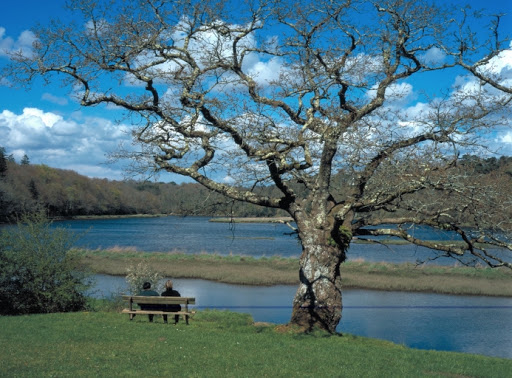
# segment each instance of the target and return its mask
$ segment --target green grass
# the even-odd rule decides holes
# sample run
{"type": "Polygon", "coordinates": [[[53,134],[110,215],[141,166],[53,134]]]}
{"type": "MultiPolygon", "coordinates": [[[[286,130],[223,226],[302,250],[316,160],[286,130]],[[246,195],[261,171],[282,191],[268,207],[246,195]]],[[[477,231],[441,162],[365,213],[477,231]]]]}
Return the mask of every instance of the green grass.
{"type": "Polygon", "coordinates": [[[130,323],[127,316],[112,312],[89,312],[8,317],[0,317],[0,344],[2,348],[0,355],[0,376],[19,377],[65,377],[69,376],[132,377],[146,376],[155,377],[335,377],[508,377],[512,369],[512,360],[457,353],[415,350],[385,341],[347,335],[342,336],[319,333],[309,335],[299,334],[286,326],[254,325],[249,315],[219,311],[199,311],[189,325],[164,325],[158,317],[153,324],[140,316],[130,323]]]}

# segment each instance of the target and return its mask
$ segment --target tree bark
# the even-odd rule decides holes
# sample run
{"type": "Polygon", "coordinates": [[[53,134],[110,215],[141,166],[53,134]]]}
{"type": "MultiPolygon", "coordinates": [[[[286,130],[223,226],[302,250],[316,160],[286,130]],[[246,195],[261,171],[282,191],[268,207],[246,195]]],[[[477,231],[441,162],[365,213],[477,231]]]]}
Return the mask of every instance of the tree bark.
{"type": "Polygon", "coordinates": [[[342,285],[340,271],[340,265],[345,259],[345,250],[335,243],[328,230],[299,230],[299,236],[302,242],[302,254],[300,260],[300,283],[293,302],[293,309],[290,323],[299,326],[307,332],[317,328],[334,333],[341,319],[342,301],[342,285]]]}

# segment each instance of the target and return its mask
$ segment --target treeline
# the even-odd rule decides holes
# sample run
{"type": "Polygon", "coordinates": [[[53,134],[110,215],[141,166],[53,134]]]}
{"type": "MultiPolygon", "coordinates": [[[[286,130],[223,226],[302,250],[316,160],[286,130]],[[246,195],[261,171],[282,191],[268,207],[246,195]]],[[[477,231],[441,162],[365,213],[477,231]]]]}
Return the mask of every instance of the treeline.
{"type": "MultiPolygon", "coordinates": [[[[22,214],[44,210],[52,217],[67,217],[83,215],[112,215],[159,214],[190,215],[252,217],[265,217],[286,215],[278,210],[260,207],[230,200],[195,183],[182,184],[155,182],[144,182],[131,180],[119,181],[89,178],[70,170],[55,169],[44,165],[32,165],[28,156],[24,156],[19,163],[0,146],[0,222],[13,221],[22,214]]],[[[485,175],[494,171],[501,170],[512,176],[512,157],[482,159],[471,155],[465,155],[460,160],[460,167],[477,175],[485,175]]],[[[275,189],[267,188],[265,194],[272,195],[275,189]]],[[[297,195],[301,195],[301,185],[295,187],[297,195]]],[[[346,181],[339,174],[334,181],[346,181]]],[[[344,185],[333,181],[334,185],[344,185]]]]}
{"type": "Polygon", "coordinates": [[[499,170],[503,169],[508,175],[512,176],[512,157],[504,156],[498,158],[494,157],[483,159],[477,156],[473,155],[464,155],[459,162],[462,167],[471,167],[474,172],[480,174],[487,174],[499,170]]]}
{"type": "Polygon", "coordinates": [[[13,221],[22,214],[43,210],[51,217],[66,217],[84,215],[111,215],[156,214],[223,216],[265,216],[284,215],[273,209],[268,209],[230,200],[199,185],[190,183],[184,184],[153,182],[145,182],[130,180],[123,181],[89,178],[73,171],[53,168],[43,165],[32,165],[26,155],[19,164],[0,146],[0,222],[13,221]]]}

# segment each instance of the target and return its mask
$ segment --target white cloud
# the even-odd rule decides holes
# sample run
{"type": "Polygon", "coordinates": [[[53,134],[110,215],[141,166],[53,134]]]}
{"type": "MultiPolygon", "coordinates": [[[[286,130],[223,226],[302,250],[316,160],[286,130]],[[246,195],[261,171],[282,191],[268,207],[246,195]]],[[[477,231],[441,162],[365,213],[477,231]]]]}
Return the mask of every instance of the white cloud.
{"type": "Polygon", "coordinates": [[[500,133],[499,132],[494,142],[493,148],[494,146],[497,151],[500,155],[512,156],[512,131],[504,131],[500,133]]]}
{"type": "Polygon", "coordinates": [[[269,85],[273,81],[277,81],[280,75],[283,71],[283,64],[281,60],[277,58],[273,58],[266,62],[257,60],[252,66],[253,67],[248,68],[248,72],[258,84],[263,85],[269,85]]]}
{"type": "MultiPolygon", "coordinates": [[[[478,71],[483,75],[492,79],[498,83],[506,87],[512,88],[512,42],[510,48],[503,51],[501,53],[489,60],[487,64],[478,67],[478,71]]],[[[465,76],[458,76],[455,81],[454,86],[459,88],[459,91],[469,92],[469,93],[481,90],[482,81],[473,76],[467,75],[465,76]]],[[[495,92],[499,96],[500,92],[496,91],[495,92]]]]}
{"type": "MultiPolygon", "coordinates": [[[[387,106],[395,106],[404,105],[411,101],[415,95],[413,90],[413,86],[408,83],[403,82],[401,83],[391,84],[386,90],[385,94],[387,101],[387,106]]],[[[375,98],[377,91],[377,85],[376,85],[366,93],[366,97],[369,99],[375,98]]]]}
{"type": "Polygon", "coordinates": [[[34,33],[28,30],[22,31],[16,40],[11,37],[6,35],[6,29],[0,26],[0,56],[8,56],[8,54],[15,52],[20,52],[24,55],[30,55],[32,52],[32,46],[36,39],[34,33]]]}
{"type": "Polygon", "coordinates": [[[486,65],[482,67],[482,70],[495,74],[500,75],[505,75],[509,78],[512,77],[512,41],[509,49],[503,51],[495,57],[486,65]]]}
{"type": "Polygon", "coordinates": [[[443,63],[446,58],[446,54],[440,49],[436,47],[434,47],[430,49],[421,57],[422,63],[429,65],[437,65],[443,63]]]}
{"type": "Polygon", "coordinates": [[[91,177],[105,177],[113,179],[120,179],[124,176],[121,166],[106,166],[107,159],[106,155],[116,150],[121,141],[131,141],[129,126],[117,124],[109,120],[98,117],[87,117],[78,112],[66,117],[50,112],[35,108],[25,108],[22,113],[18,114],[5,110],[0,113],[0,131],[2,138],[0,144],[19,161],[23,155],[27,154],[33,164],[45,164],[55,168],[70,169],[91,177]]]}
{"type": "Polygon", "coordinates": [[[510,131],[501,136],[500,140],[503,144],[504,143],[512,145],[512,131],[510,131]]]}
{"type": "MultiPolygon", "coordinates": [[[[242,26],[218,21],[214,23],[220,30],[215,30],[208,26],[204,26],[202,30],[196,31],[193,38],[187,41],[188,45],[187,51],[201,68],[218,63],[217,60],[225,60],[229,63],[233,58],[233,45],[237,31],[242,26]],[[234,32],[225,34],[221,32],[222,26],[234,32]]],[[[173,84],[175,72],[192,69],[187,64],[178,58],[161,62],[151,51],[143,51],[134,58],[132,64],[135,67],[147,66],[146,70],[149,75],[158,78],[154,81],[159,84],[173,84]]],[[[243,69],[260,85],[267,86],[273,81],[278,79],[283,69],[282,59],[277,58],[262,60],[258,53],[244,51],[243,69]]],[[[182,47],[189,32],[189,22],[183,18],[176,26],[175,30],[169,35],[161,34],[161,40],[172,39],[175,47],[182,47]]],[[[255,49],[258,45],[253,33],[242,37],[237,43],[239,53],[245,49],[255,49]]],[[[124,77],[124,85],[131,87],[140,87],[146,84],[129,73],[124,77]]],[[[236,78],[234,74],[225,72],[220,81],[224,90],[235,82],[236,78]]],[[[213,79],[205,74],[203,85],[219,86],[218,78],[213,79]]],[[[275,43],[276,38],[269,38],[267,44],[275,43]]]]}
{"type": "Polygon", "coordinates": [[[232,177],[228,175],[223,178],[222,182],[226,184],[234,184],[235,182],[235,181],[232,177]]]}

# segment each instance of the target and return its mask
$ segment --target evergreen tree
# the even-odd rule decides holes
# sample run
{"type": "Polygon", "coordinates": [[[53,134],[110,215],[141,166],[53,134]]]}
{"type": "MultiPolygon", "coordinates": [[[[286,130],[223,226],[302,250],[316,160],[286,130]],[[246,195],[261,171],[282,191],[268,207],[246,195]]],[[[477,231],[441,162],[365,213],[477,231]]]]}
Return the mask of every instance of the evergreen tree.
{"type": "Polygon", "coordinates": [[[6,152],[5,148],[0,146],[0,177],[4,177],[6,175],[7,169],[7,163],[6,152]]]}
{"type": "Polygon", "coordinates": [[[21,160],[21,165],[29,165],[30,163],[30,162],[29,158],[27,154],[24,154],[21,160]]]}
{"type": "Polygon", "coordinates": [[[36,200],[39,198],[39,192],[35,183],[34,179],[31,179],[29,183],[29,189],[33,199],[36,200]]]}

